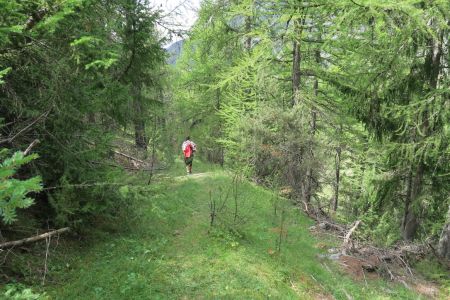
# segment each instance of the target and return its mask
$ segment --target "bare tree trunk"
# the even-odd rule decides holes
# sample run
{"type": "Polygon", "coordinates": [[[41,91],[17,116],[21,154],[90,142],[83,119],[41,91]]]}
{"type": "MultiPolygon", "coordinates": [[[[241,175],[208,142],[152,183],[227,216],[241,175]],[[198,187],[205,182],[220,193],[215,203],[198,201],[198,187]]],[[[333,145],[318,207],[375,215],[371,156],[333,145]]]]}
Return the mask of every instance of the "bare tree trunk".
{"type": "Polygon", "coordinates": [[[337,211],[339,195],[340,176],[340,172],[341,152],[341,148],[339,145],[336,149],[335,160],[335,177],[334,192],[333,207],[333,211],[336,212],[337,211]]]}
{"type": "Polygon", "coordinates": [[[223,168],[224,166],[224,148],[222,145],[220,148],[220,160],[219,162],[221,167],[223,168]]]}
{"type": "Polygon", "coordinates": [[[419,166],[415,177],[411,169],[406,179],[406,190],[405,203],[404,214],[402,222],[402,236],[404,240],[410,241],[414,238],[418,225],[418,221],[413,209],[412,205],[418,196],[420,192],[419,188],[421,184],[423,172],[423,167],[419,166]]]}
{"type": "Polygon", "coordinates": [[[450,206],[449,204],[447,215],[447,219],[440,236],[438,247],[438,252],[440,256],[448,260],[450,260],[450,206]]]}
{"type": "MultiPolygon", "coordinates": [[[[293,54],[292,75],[292,95],[291,106],[293,107],[299,104],[300,100],[300,93],[301,75],[300,71],[301,59],[301,46],[299,41],[301,40],[301,29],[299,20],[294,20],[294,31],[296,34],[296,38],[293,42],[293,49],[292,56],[293,54]]],[[[311,167],[308,165],[306,168],[305,177],[300,181],[302,197],[303,202],[310,203],[310,180],[312,173],[311,167]]],[[[292,179],[294,180],[295,176],[291,175],[292,179]]]]}
{"type": "MultiPolygon", "coordinates": [[[[356,198],[358,201],[359,202],[360,201],[362,196],[363,196],[363,188],[365,171],[365,167],[366,161],[363,162],[361,170],[361,175],[359,179],[359,185],[356,198]]],[[[352,212],[353,216],[358,217],[359,215],[359,209],[357,205],[353,205],[352,208],[352,212]]],[[[363,207],[363,208],[364,213],[367,209],[367,207],[365,204],[363,207]]]]}
{"type": "Polygon", "coordinates": [[[89,112],[87,116],[88,120],[89,123],[94,124],[96,123],[96,117],[94,112],[89,112]]]}
{"type": "Polygon", "coordinates": [[[249,34],[251,30],[252,21],[250,16],[247,16],[245,20],[245,28],[246,32],[248,35],[245,40],[245,48],[247,51],[248,53],[251,49],[252,45],[252,39],[250,35],[249,34]]]}
{"type": "Polygon", "coordinates": [[[221,95],[220,90],[218,87],[216,90],[216,105],[215,105],[217,110],[219,111],[221,108],[221,95]]]}
{"type": "MultiPolygon", "coordinates": [[[[306,168],[306,175],[304,181],[302,191],[303,195],[303,199],[306,203],[310,203],[312,195],[313,175],[313,169],[311,164],[308,164],[306,168]]],[[[310,128],[308,150],[309,161],[312,162],[314,158],[314,138],[316,131],[317,113],[315,107],[312,107],[311,110],[310,128]]],[[[317,100],[318,95],[318,91],[319,85],[318,80],[319,79],[315,78],[314,85],[314,95],[317,100]]],[[[320,60],[320,50],[315,50],[315,57],[317,64],[320,60]]],[[[298,71],[300,72],[300,68],[298,71]]],[[[294,94],[294,98],[296,97],[294,94]]]]}
{"type": "Polygon", "coordinates": [[[245,31],[247,35],[246,40],[245,38],[244,46],[247,52],[250,52],[252,47],[252,39],[250,34],[252,29],[253,21],[253,17],[254,1],[251,1],[251,7],[252,11],[250,15],[248,15],[245,19],[245,31]]]}
{"type": "Polygon", "coordinates": [[[299,19],[293,21],[294,31],[295,34],[293,44],[293,49],[292,56],[293,54],[292,73],[292,96],[291,105],[292,107],[298,104],[300,99],[300,94],[301,74],[300,70],[301,62],[301,46],[300,42],[302,37],[303,25],[305,21],[305,18],[299,19]]]}
{"type": "Polygon", "coordinates": [[[157,131],[158,117],[156,116],[154,116],[154,120],[153,137],[151,142],[152,144],[151,164],[150,169],[150,174],[148,184],[151,184],[151,181],[153,177],[154,169],[154,165],[156,158],[156,139],[157,131]]]}
{"type": "Polygon", "coordinates": [[[147,150],[147,139],[145,130],[144,111],[143,105],[141,100],[141,90],[138,84],[133,84],[133,112],[134,116],[133,120],[135,132],[135,144],[137,148],[143,150],[147,150]]]}
{"type": "Polygon", "coordinates": [[[404,206],[402,222],[401,227],[401,231],[403,239],[406,239],[405,228],[406,230],[406,225],[408,217],[408,213],[410,209],[411,200],[411,196],[412,176],[412,172],[410,169],[405,180],[405,193],[404,206]]]}
{"type": "MultiPolygon", "coordinates": [[[[440,62],[442,54],[443,45],[444,41],[444,32],[442,31],[440,36],[440,40],[434,41],[433,48],[432,63],[431,65],[433,66],[430,71],[433,76],[429,77],[432,78],[430,84],[434,89],[438,86],[438,82],[440,69],[440,62]]],[[[450,261],[450,204],[447,212],[447,218],[440,236],[438,247],[438,252],[440,256],[450,261]]],[[[446,23],[450,26],[450,20],[446,23]]],[[[447,40],[447,47],[448,45],[448,38],[447,40]]]]}
{"type": "MultiPolygon", "coordinates": [[[[416,233],[420,220],[413,211],[413,207],[422,192],[423,179],[425,170],[425,165],[422,158],[418,164],[415,174],[409,174],[408,179],[408,183],[407,196],[405,200],[405,208],[402,226],[402,235],[405,240],[412,240],[416,233]]],[[[432,90],[437,89],[440,71],[440,63],[442,55],[443,32],[442,31],[438,38],[432,38],[429,42],[429,51],[425,60],[425,74],[429,81],[429,88],[432,90]]],[[[422,113],[421,119],[418,116],[418,120],[422,119],[421,130],[422,134],[419,136],[415,135],[412,140],[416,142],[415,139],[424,139],[430,135],[429,112],[426,108],[422,113]]],[[[432,25],[433,20],[431,22],[432,25]]]]}
{"type": "Polygon", "coordinates": [[[296,106],[299,102],[300,80],[300,67],[301,59],[300,44],[298,41],[294,41],[293,44],[293,59],[292,80],[292,90],[293,96],[291,104],[291,106],[296,106]]]}

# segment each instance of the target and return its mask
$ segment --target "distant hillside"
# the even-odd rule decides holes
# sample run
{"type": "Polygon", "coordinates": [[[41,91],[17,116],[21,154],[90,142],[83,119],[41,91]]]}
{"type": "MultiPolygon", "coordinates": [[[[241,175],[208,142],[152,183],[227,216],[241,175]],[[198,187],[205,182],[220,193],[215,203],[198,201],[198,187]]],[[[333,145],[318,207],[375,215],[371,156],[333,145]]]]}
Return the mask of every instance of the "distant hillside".
{"type": "Polygon", "coordinates": [[[180,40],[172,44],[168,47],[167,46],[166,50],[169,54],[169,56],[167,60],[167,63],[172,65],[176,64],[177,59],[180,57],[182,49],[184,42],[184,40],[180,40]]]}

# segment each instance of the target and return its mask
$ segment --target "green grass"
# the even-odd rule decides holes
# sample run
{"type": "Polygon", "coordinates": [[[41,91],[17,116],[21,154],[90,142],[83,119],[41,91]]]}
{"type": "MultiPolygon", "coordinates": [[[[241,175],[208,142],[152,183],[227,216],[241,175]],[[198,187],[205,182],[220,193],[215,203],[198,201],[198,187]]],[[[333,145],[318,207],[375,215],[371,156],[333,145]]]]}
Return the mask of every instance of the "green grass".
{"type": "MultiPolygon", "coordinates": [[[[165,177],[169,176],[173,177],[186,175],[186,171],[182,155],[180,155],[175,157],[175,163],[173,167],[168,170],[164,171],[163,173],[159,174],[165,177]]],[[[197,157],[195,157],[193,163],[193,174],[203,173],[208,172],[213,172],[220,171],[223,169],[218,165],[217,165],[206,163],[201,160],[197,157]]]]}
{"type": "Polygon", "coordinates": [[[332,241],[318,240],[307,231],[312,222],[283,200],[276,199],[271,192],[247,182],[238,185],[238,219],[234,224],[235,203],[231,193],[232,177],[225,172],[200,164],[194,165],[194,172],[209,171],[205,176],[185,176],[180,162],[170,176],[160,176],[152,187],[135,192],[134,203],[127,214],[114,224],[105,224],[102,229],[91,233],[81,245],[77,242],[67,242],[61,246],[65,255],[52,257],[48,285],[37,290],[44,291],[53,299],[311,299],[327,299],[322,297],[331,295],[337,299],[347,299],[349,294],[355,299],[420,299],[417,295],[402,287],[381,281],[357,282],[342,274],[332,262],[317,257],[323,251],[315,247],[319,243],[332,245],[332,241]],[[209,203],[212,198],[220,206],[228,191],[229,196],[223,208],[217,215],[215,225],[211,229],[209,203]],[[284,230],[280,253],[276,250],[282,211],[284,211],[284,230]],[[275,203],[278,211],[275,216],[275,203]]]}

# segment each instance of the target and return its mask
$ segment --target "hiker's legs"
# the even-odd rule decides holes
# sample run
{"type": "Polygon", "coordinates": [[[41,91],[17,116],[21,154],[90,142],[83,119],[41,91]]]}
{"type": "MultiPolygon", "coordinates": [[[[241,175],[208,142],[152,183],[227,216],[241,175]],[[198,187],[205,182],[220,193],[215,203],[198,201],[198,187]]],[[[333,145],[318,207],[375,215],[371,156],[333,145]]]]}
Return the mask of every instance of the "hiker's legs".
{"type": "Polygon", "coordinates": [[[188,157],[190,158],[185,158],[186,168],[187,173],[190,174],[192,173],[192,167],[193,157],[188,157]]]}
{"type": "Polygon", "coordinates": [[[187,158],[185,157],[184,159],[186,167],[186,172],[189,173],[189,158],[187,158]]]}

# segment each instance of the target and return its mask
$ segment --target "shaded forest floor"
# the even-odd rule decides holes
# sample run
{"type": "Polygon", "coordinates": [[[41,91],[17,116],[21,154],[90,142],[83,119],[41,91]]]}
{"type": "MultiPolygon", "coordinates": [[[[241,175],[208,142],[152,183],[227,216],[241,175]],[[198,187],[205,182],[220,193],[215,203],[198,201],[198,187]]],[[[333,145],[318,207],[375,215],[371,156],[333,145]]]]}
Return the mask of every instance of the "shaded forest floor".
{"type": "Polygon", "coordinates": [[[287,202],[274,196],[271,192],[247,182],[235,185],[231,174],[199,164],[194,171],[202,174],[183,176],[183,165],[178,165],[174,170],[158,176],[152,185],[144,189],[133,191],[135,199],[116,222],[104,222],[96,232],[90,232],[83,241],[60,241],[58,253],[50,257],[47,285],[39,290],[47,292],[51,299],[271,299],[421,299],[422,297],[400,285],[387,282],[378,278],[359,280],[347,276],[338,264],[322,256],[327,249],[335,246],[336,240],[311,235],[308,229],[313,223],[287,202]],[[210,202],[215,202],[217,213],[212,227],[210,202]],[[237,186],[237,193],[232,192],[233,186],[237,186]]]}

